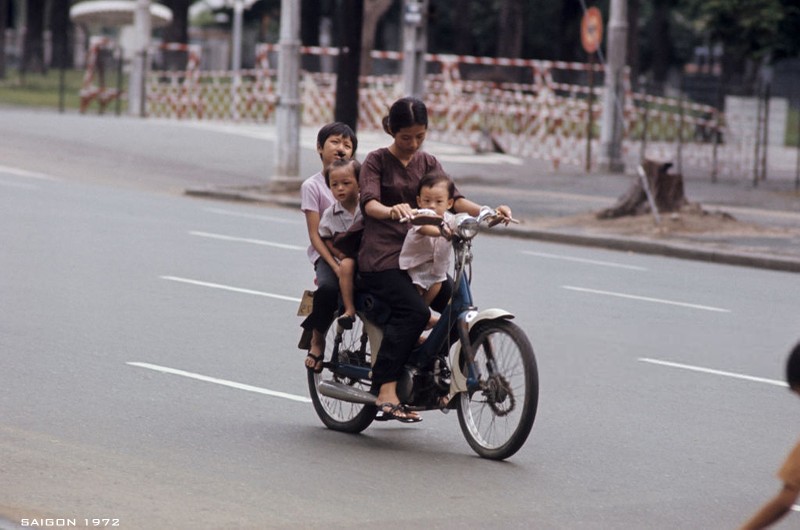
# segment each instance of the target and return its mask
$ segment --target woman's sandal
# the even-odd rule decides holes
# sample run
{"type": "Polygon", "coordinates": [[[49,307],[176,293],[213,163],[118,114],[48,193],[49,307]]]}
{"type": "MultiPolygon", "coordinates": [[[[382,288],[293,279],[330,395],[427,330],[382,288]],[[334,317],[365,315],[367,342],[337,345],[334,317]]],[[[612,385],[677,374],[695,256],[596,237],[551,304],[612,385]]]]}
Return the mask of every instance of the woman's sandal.
{"type": "Polygon", "coordinates": [[[413,416],[409,415],[404,405],[386,402],[378,405],[379,413],[375,418],[375,421],[383,421],[396,420],[405,423],[414,423],[421,422],[422,418],[417,415],[413,416]]]}
{"type": "Polygon", "coordinates": [[[313,359],[314,363],[313,367],[306,365],[306,367],[309,371],[313,371],[316,375],[322,372],[323,368],[324,354],[314,355],[309,351],[307,354],[306,359],[313,359]]]}

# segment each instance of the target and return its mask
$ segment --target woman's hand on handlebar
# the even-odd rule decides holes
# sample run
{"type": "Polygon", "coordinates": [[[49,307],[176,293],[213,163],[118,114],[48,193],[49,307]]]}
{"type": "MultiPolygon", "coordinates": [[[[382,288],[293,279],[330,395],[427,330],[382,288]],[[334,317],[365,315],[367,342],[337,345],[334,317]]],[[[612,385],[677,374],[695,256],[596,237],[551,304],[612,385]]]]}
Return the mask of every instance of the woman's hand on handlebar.
{"type": "Polygon", "coordinates": [[[415,211],[408,203],[400,203],[396,204],[389,208],[389,219],[398,221],[402,219],[408,219],[414,215],[415,211]]]}
{"type": "Polygon", "coordinates": [[[519,220],[512,218],[511,209],[506,205],[499,205],[496,209],[486,206],[481,207],[481,214],[479,214],[479,220],[486,220],[490,228],[502,223],[507,226],[510,223],[518,224],[519,220]]]}
{"type": "Polygon", "coordinates": [[[507,224],[513,220],[512,215],[511,208],[506,205],[499,205],[495,210],[498,215],[502,217],[504,224],[508,225],[507,224]]]}

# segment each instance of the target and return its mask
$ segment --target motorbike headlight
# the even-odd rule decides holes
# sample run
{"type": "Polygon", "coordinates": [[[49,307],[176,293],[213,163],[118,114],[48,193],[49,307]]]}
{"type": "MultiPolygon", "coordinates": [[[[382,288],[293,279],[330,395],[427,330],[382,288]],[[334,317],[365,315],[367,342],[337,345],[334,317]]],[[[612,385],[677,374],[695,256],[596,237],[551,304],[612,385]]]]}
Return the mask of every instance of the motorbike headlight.
{"type": "Polygon", "coordinates": [[[478,221],[474,218],[466,214],[460,214],[460,218],[457,218],[456,223],[456,233],[461,239],[469,240],[473,238],[477,235],[479,227],[478,221]]]}

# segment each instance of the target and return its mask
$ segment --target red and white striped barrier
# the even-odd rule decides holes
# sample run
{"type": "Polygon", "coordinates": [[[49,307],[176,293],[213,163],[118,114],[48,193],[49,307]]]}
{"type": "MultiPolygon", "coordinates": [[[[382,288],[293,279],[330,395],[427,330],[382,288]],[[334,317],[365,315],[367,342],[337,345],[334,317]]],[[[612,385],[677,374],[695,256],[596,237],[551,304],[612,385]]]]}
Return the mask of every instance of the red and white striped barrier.
{"type": "Polygon", "coordinates": [[[118,48],[111,38],[102,36],[92,36],[90,40],[89,50],[86,63],[86,69],[79,94],[80,98],[80,112],[85,113],[92,102],[96,100],[100,107],[100,112],[103,113],[108,105],[123,95],[118,89],[105,87],[105,74],[103,60],[101,56],[104,52],[118,52],[118,48]]]}

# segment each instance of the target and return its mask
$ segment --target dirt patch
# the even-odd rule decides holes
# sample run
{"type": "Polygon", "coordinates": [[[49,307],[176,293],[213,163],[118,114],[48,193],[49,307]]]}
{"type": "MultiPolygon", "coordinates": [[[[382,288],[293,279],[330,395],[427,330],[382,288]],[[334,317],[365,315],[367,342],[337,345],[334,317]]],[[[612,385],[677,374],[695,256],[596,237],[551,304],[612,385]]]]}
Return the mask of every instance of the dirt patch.
{"type": "Polygon", "coordinates": [[[625,216],[614,219],[597,219],[595,211],[566,217],[542,219],[527,223],[531,228],[552,229],[577,229],[594,234],[664,238],[686,236],[755,237],[766,237],[785,238],[800,237],[800,229],[767,226],[737,220],[734,216],[724,212],[713,212],[704,210],[699,204],[689,204],[677,212],[661,214],[659,225],[651,213],[633,216],[625,216]]]}

